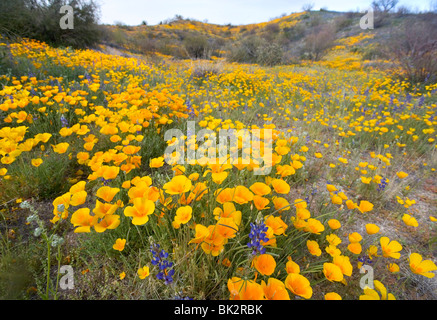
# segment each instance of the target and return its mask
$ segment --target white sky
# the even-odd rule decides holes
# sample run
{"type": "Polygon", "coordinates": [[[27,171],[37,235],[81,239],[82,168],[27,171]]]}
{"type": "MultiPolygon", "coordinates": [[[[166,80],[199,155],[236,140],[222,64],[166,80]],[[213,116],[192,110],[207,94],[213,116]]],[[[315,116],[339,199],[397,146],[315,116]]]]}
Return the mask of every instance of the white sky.
{"type": "MultiPolygon", "coordinates": [[[[202,21],[206,20],[210,23],[222,24],[226,24],[230,23],[235,25],[242,24],[256,23],[268,21],[272,18],[277,17],[284,13],[288,14],[302,11],[302,6],[309,3],[314,4],[314,10],[318,10],[324,8],[335,11],[344,11],[355,10],[363,11],[368,8],[372,0],[258,0],[95,0],[100,6],[100,22],[104,24],[113,24],[116,22],[121,22],[128,25],[139,25],[144,19],[150,25],[158,24],[160,21],[172,18],[177,14],[181,15],[185,18],[191,18],[202,21]]],[[[411,9],[428,10],[432,0],[400,0],[398,5],[405,5],[411,9]]]]}

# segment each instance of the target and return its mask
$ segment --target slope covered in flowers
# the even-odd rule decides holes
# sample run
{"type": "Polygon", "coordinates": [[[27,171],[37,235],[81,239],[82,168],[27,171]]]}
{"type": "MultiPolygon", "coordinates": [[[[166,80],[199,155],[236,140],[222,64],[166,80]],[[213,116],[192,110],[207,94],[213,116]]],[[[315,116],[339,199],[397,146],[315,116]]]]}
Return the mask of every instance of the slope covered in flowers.
{"type": "MultiPolygon", "coordinates": [[[[122,57],[89,50],[56,49],[32,40],[12,43],[5,39],[0,45],[4,65],[10,68],[0,76],[0,199],[2,204],[23,203],[20,214],[28,215],[29,208],[43,200],[51,203],[40,215],[51,215],[42,228],[48,234],[58,236],[59,262],[72,265],[78,276],[78,297],[171,299],[185,297],[197,299],[371,299],[411,298],[405,291],[423,289],[421,297],[429,298],[430,292],[422,288],[434,286],[435,256],[435,189],[423,189],[435,184],[436,148],[436,84],[415,85],[400,81],[377,69],[365,69],[360,59],[341,47],[334,48],[327,60],[306,65],[263,68],[253,65],[231,64],[221,60],[203,61],[175,61],[167,59],[152,63],[146,59],[122,57]],[[230,129],[242,130],[261,139],[259,147],[241,148],[241,161],[229,162],[225,157],[213,165],[196,160],[173,165],[165,161],[165,149],[181,141],[165,138],[169,129],[183,131],[183,151],[198,150],[203,142],[188,140],[188,121],[195,121],[195,130],[209,129],[211,134],[230,129]],[[272,132],[271,171],[258,175],[254,174],[265,154],[267,132],[272,132]],[[360,288],[362,265],[373,267],[374,282],[360,288]],[[199,64],[215,72],[195,73],[199,64]]],[[[26,227],[13,232],[32,233],[36,219],[33,214],[26,227]]],[[[37,292],[52,298],[54,293],[36,281],[37,292]]],[[[49,259],[48,265],[55,268],[57,263],[49,259]]],[[[14,214],[5,206],[6,215],[14,214]]],[[[2,231],[10,232],[6,223],[2,231]]]]}

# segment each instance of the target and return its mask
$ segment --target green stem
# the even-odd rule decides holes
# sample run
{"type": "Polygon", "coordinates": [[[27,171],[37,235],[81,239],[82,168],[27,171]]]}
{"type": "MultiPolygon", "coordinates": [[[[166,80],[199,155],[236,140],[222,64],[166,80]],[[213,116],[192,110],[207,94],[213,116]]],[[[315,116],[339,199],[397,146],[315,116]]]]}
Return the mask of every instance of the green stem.
{"type": "Polygon", "coordinates": [[[50,242],[48,238],[46,236],[45,238],[47,245],[47,277],[46,294],[46,299],[49,299],[50,278],[50,267],[51,255],[50,242]]]}
{"type": "Polygon", "coordinates": [[[61,265],[61,255],[60,244],[58,247],[57,261],[58,259],[58,268],[57,273],[56,288],[54,298],[54,300],[57,300],[58,287],[59,283],[60,263],[61,265]]]}
{"type": "Polygon", "coordinates": [[[143,247],[145,247],[145,243],[144,242],[143,237],[138,227],[138,225],[135,225],[135,227],[140,237],[143,247]]]}
{"type": "Polygon", "coordinates": [[[325,278],[318,280],[311,285],[314,287],[318,285],[318,284],[327,280],[328,279],[325,278]]]}

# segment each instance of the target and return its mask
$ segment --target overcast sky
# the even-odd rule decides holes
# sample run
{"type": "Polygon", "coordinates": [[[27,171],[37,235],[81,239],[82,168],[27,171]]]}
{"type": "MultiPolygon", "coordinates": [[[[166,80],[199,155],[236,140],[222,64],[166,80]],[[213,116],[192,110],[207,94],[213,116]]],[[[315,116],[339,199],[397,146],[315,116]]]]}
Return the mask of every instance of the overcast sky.
{"type": "MultiPolygon", "coordinates": [[[[309,3],[314,4],[314,10],[318,10],[324,8],[335,11],[341,11],[358,10],[363,11],[368,8],[372,0],[151,0],[95,0],[100,6],[100,22],[104,24],[113,24],[116,22],[121,22],[128,25],[139,25],[144,19],[150,25],[158,24],[160,21],[172,18],[177,14],[181,15],[185,18],[191,18],[202,21],[206,20],[210,23],[222,24],[226,24],[230,23],[234,25],[256,23],[268,21],[272,18],[277,17],[284,13],[288,14],[302,11],[302,6],[309,3]]],[[[436,0],[400,0],[398,5],[404,5],[412,9],[427,10],[430,8],[430,2],[436,0]]]]}

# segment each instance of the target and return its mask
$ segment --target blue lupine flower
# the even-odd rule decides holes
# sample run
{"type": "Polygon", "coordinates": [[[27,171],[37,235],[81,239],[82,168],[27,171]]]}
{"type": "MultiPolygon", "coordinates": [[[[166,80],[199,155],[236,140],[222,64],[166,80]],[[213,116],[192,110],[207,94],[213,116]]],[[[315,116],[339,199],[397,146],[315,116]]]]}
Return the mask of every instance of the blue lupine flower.
{"type": "Polygon", "coordinates": [[[384,178],[382,178],[380,183],[378,185],[377,191],[379,192],[384,191],[384,190],[388,183],[387,184],[387,180],[384,176],[384,178]]]}
{"type": "Polygon", "coordinates": [[[108,186],[110,181],[112,180],[107,180],[103,178],[101,178],[101,182],[102,181],[104,186],[108,186]]]}
{"type": "Polygon", "coordinates": [[[359,257],[358,260],[359,261],[363,263],[364,264],[372,264],[373,262],[371,258],[365,255],[366,256],[359,257]]]}
{"type": "Polygon", "coordinates": [[[166,285],[173,283],[173,276],[175,272],[172,268],[174,263],[167,260],[169,254],[160,248],[159,244],[153,243],[151,247],[150,251],[153,255],[151,263],[154,265],[158,266],[159,271],[156,277],[160,280],[164,280],[166,285]]]}
{"type": "Polygon", "coordinates": [[[90,75],[87,73],[86,72],[85,77],[88,81],[90,83],[92,83],[92,79],[90,75]]]}
{"type": "Polygon", "coordinates": [[[61,123],[62,127],[68,127],[68,121],[63,114],[62,116],[61,114],[61,123]]]}
{"type": "Polygon", "coordinates": [[[265,248],[261,243],[261,241],[266,242],[270,241],[269,240],[266,235],[266,230],[267,232],[268,228],[264,223],[265,222],[260,222],[255,224],[250,222],[251,230],[249,234],[249,238],[252,240],[247,244],[248,247],[253,249],[252,254],[252,255],[263,254],[264,254],[266,250],[265,248]]]}
{"type": "Polygon", "coordinates": [[[174,298],[174,300],[192,300],[194,299],[187,296],[183,296],[183,294],[181,291],[178,296],[177,294],[174,298]]]}
{"type": "Polygon", "coordinates": [[[195,116],[195,112],[193,107],[190,101],[191,100],[187,100],[186,102],[187,108],[188,113],[191,118],[194,118],[195,116]]]}

